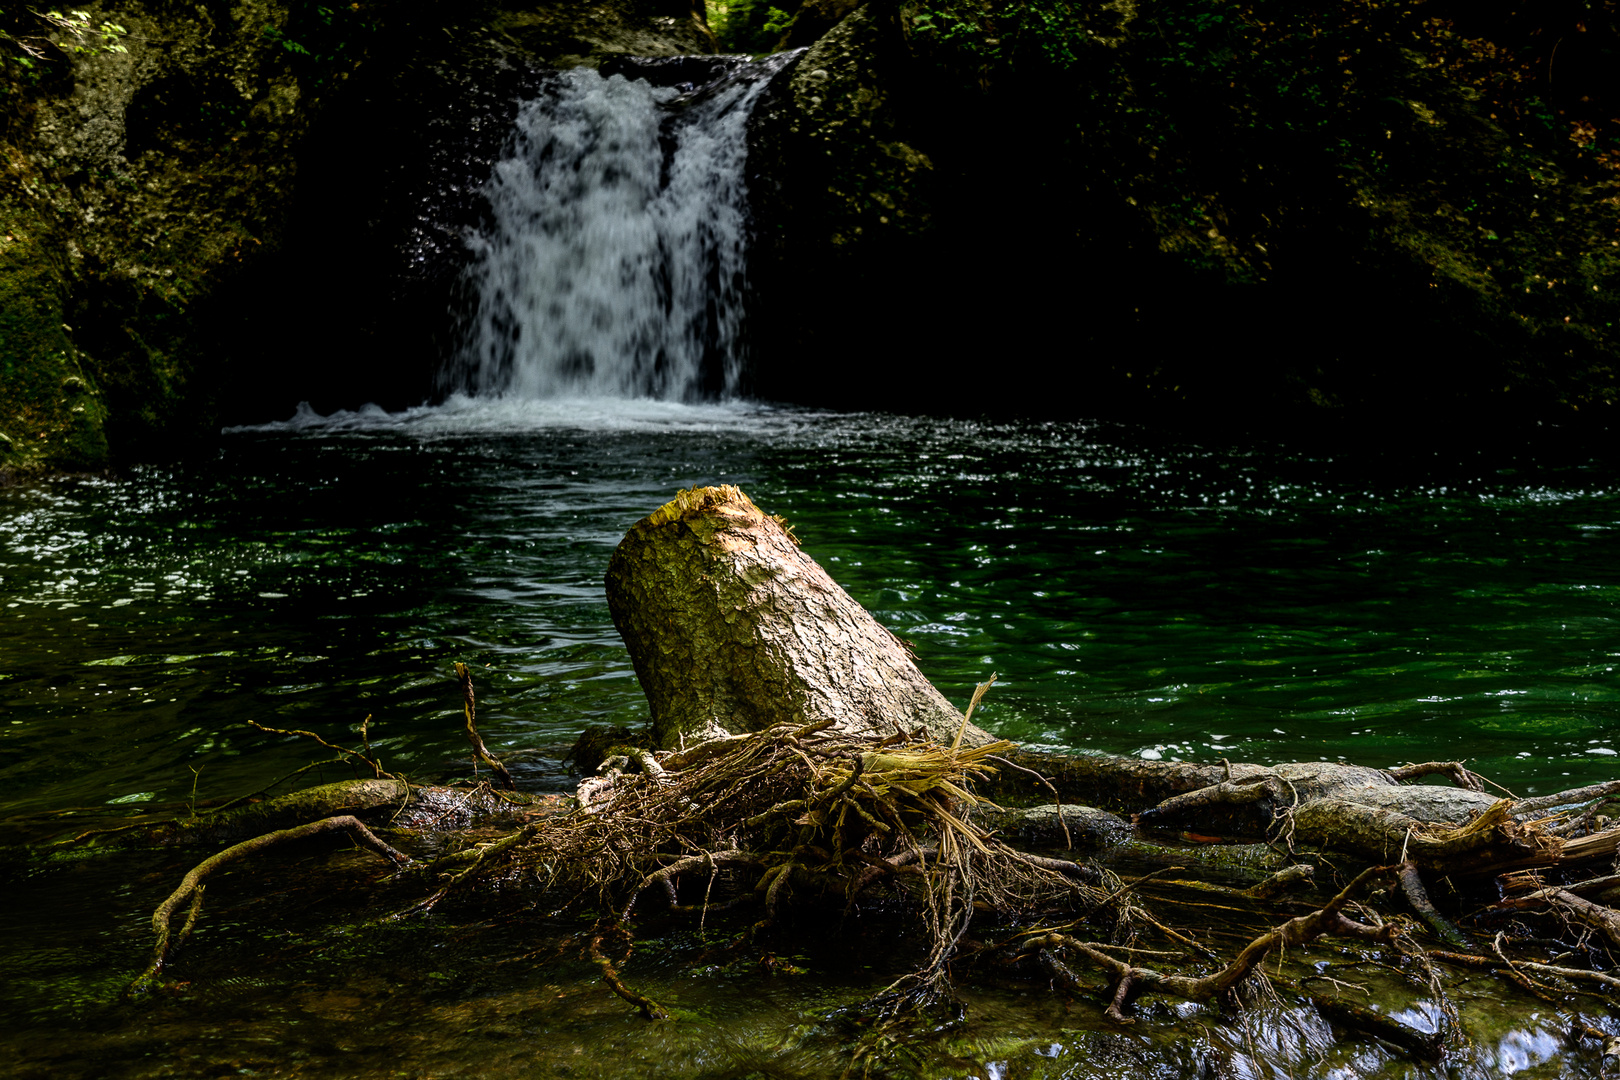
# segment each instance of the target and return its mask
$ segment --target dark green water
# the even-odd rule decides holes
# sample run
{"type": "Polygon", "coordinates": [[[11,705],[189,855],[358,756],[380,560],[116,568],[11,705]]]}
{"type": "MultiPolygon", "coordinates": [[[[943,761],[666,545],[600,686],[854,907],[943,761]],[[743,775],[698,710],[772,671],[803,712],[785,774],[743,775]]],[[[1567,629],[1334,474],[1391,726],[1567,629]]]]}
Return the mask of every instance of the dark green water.
{"type": "MultiPolygon", "coordinates": [[[[315,757],[308,742],[255,731],[248,720],[348,741],[366,714],[386,765],[420,777],[465,771],[454,660],[479,671],[482,730],[493,749],[560,748],[520,766],[520,784],[557,790],[573,783],[555,759],[586,723],[639,721],[646,709],[608,615],[599,582],[618,536],[682,485],[729,481],[793,522],[806,550],[916,650],[923,670],[958,702],[993,671],[1001,676],[979,719],[1013,740],[1110,753],[1262,762],[1340,758],[1373,765],[1460,757],[1518,795],[1613,778],[1620,741],[1620,477],[1598,461],[1474,450],[1406,455],[1310,452],[1267,444],[1175,442],[1133,428],[625,405],[605,411],[462,405],[430,412],[228,433],[215,453],[187,463],[0,490],[0,814],[36,834],[42,812],[73,811],[64,821],[249,791],[315,757]]],[[[490,1000],[520,1041],[549,984],[529,970],[499,994],[464,973],[491,944],[381,942],[402,959],[334,978],[330,946],[302,944],[304,967],[279,954],[266,987],[233,983],[245,950],[339,917],[327,908],[262,933],[221,913],[195,945],[197,993],[147,1014],[107,1005],[150,947],[146,919],[195,854],[49,868],[13,883],[0,952],[9,971],[0,1006],[32,1034],[19,1046],[34,1075],[210,1075],[270,1067],[242,1048],[298,1030],[299,1075],[478,1073],[479,1048],[448,1035],[490,1000]],[[439,1008],[418,1052],[343,1049],[344,1032],[376,1024],[390,1003],[439,1008]],[[182,1039],[211,1047],[166,1072],[149,1056],[182,1039]],[[70,1062],[57,1037],[97,1031],[70,1062]],[[418,948],[450,956],[439,981],[418,948]]],[[[682,967],[667,976],[748,1035],[746,1053],[697,1025],[652,1057],[625,1057],[622,1073],[748,1075],[732,1058],[786,1053],[806,1076],[821,1073],[797,1026],[838,980],[767,999],[746,979],[696,986],[682,967]]],[[[1000,1075],[1060,1075],[1078,1045],[1012,999],[983,1007],[1009,1030],[1035,1030],[1000,1075]]],[[[553,1019],[583,1045],[634,1035],[635,1021],[570,968],[557,994],[586,993],[586,1012],[553,1019]]],[[[989,1074],[982,1054],[959,1074],[989,1074]]]]}

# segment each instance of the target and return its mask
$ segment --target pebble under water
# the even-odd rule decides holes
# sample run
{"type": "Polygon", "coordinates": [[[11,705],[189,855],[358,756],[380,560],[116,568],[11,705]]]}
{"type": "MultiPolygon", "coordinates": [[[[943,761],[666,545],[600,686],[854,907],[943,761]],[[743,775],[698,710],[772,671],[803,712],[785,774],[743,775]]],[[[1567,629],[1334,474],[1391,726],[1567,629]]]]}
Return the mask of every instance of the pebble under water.
{"type": "MultiPolygon", "coordinates": [[[[921,669],[957,703],[993,671],[1000,677],[976,718],[1001,736],[1057,749],[1191,760],[1400,762],[1458,758],[1520,796],[1613,778],[1620,740],[1614,670],[1620,659],[1620,482],[1604,462],[1453,450],[1401,458],[1308,451],[1268,442],[1183,442],[1123,424],[972,421],[655,403],[457,400],[395,416],[369,411],[229,432],[206,458],[0,489],[0,803],[7,843],[253,790],[317,757],[307,741],[255,731],[249,720],[349,743],[364,716],[387,767],[421,778],[468,774],[453,661],[476,670],[482,734],[496,754],[539,748],[513,770],[530,791],[572,787],[561,754],[587,723],[640,723],[647,710],[601,593],[607,559],[624,530],[684,485],[732,482],[792,522],[808,553],[917,652],[921,669]]],[[[905,964],[875,927],[835,927],[775,971],[693,967],[704,946],[684,924],[652,931],[631,972],[684,1016],[674,1025],[646,1026],[574,954],[544,956],[578,928],[557,920],[456,926],[452,920],[371,921],[411,898],[386,886],[370,900],[378,868],[361,854],[288,855],[210,886],[208,913],[175,969],[187,987],[159,1001],[126,1005],[118,996],[150,951],[150,913],[199,854],[166,852],[25,864],[4,871],[0,1051],[20,1076],[838,1075],[850,1045],[829,1016],[886,981],[885,963],[905,964]]],[[[1373,1043],[1339,1040],[1282,1010],[1252,1031],[1198,1007],[1167,1004],[1128,1032],[1110,1031],[1093,1003],[973,989],[966,1027],[883,1061],[873,1075],[1030,1076],[1199,1075],[1217,1059],[1234,1075],[1588,1075],[1529,1002],[1512,1029],[1479,1034],[1478,1072],[1424,1071],[1373,1043]],[[1278,1042],[1276,1072],[1252,1044],[1257,1032],[1278,1042]]]]}

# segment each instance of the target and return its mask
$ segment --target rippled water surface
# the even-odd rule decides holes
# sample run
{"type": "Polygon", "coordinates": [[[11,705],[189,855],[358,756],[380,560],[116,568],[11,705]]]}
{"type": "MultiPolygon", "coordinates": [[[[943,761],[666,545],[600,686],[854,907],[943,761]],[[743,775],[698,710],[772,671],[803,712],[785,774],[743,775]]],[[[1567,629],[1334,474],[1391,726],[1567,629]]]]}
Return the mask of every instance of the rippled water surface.
{"type": "MultiPolygon", "coordinates": [[[[923,670],[957,702],[993,671],[1001,676],[979,719],[1010,739],[1119,754],[1263,762],[1341,758],[1373,765],[1461,757],[1518,795],[1614,777],[1619,738],[1615,668],[1620,659],[1620,491],[1612,468],[1584,460],[1457,451],[1409,457],[1315,453],[1262,443],[1183,443],[1126,426],[969,421],[648,404],[452,404],[399,416],[364,413],[226,433],[216,451],[189,462],[0,490],[0,814],[37,824],[43,812],[107,813],[249,792],[318,757],[308,740],[257,731],[248,721],[350,741],[364,716],[387,766],[421,777],[467,770],[452,663],[463,659],[479,673],[482,731],[493,749],[551,748],[515,770],[531,789],[571,785],[558,757],[585,724],[640,721],[646,708],[608,614],[600,585],[611,550],[628,526],[687,484],[731,482],[792,522],[807,551],[916,650],[923,670]]],[[[14,969],[30,972],[3,999],[39,1019],[83,1005],[138,968],[150,907],[173,885],[179,862],[86,887],[75,910],[45,885],[7,913],[14,969]],[[72,912],[78,929],[51,954],[34,928],[72,912]],[[99,983],[79,970],[105,947],[110,966],[99,983]]],[[[353,1016],[366,1008],[323,1000],[310,1016],[353,1016]]],[[[352,987],[320,994],[366,998],[352,987]]]]}
{"type": "Polygon", "coordinates": [[[588,722],[639,720],[646,709],[603,599],[601,581],[611,549],[628,526],[686,484],[732,482],[793,522],[808,551],[885,623],[915,644],[924,671],[958,701],[992,671],[1001,674],[982,719],[1010,738],[1117,753],[1271,761],[1342,757],[1371,764],[1462,757],[1515,791],[1613,776],[1620,649],[1620,491],[1598,465],[1504,467],[1483,457],[1412,461],[1406,477],[1272,447],[1183,445],[1104,425],[995,423],[667,406],[458,406],[398,417],[365,414],[227,434],[208,460],[0,490],[0,700],[5,703],[0,780],[10,812],[230,794],[309,760],[307,743],[254,730],[246,721],[345,737],[366,714],[389,765],[431,771],[461,752],[453,660],[479,669],[485,736],[495,748],[565,744],[588,722]]]}

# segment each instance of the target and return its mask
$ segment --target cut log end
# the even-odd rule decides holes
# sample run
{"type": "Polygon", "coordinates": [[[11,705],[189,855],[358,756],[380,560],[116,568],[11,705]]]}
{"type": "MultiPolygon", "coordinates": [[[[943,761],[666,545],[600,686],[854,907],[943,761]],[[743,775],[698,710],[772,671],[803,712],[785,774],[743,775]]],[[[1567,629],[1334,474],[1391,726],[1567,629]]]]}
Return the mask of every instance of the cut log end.
{"type": "MultiPolygon", "coordinates": [[[[904,645],[848,595],[806,552],[780,518],[766,514],[738,489],[730,485],[686,490],[631,528],[611,559],[605,585],[610,609],[649,700],[654,740],[665,749],[684,741],[830,720],[844,734],[886,735],[920,729],[937,741],[950,743],[963,727],[963,716],[921,674],[904,645]]],[[[992,740],[988,732],[968,723],[962,745],[979,746],[992,740]]]]}
{"type": "Polygon", "coordinates": [[[733,485],[720,485],[679,490],[675,497],[637,524],[636,528],[649,527],[654,528],[672,523],[709,517],[730,518],[744,523],[756,521],[766,516],[741,489],[733,485]]]}

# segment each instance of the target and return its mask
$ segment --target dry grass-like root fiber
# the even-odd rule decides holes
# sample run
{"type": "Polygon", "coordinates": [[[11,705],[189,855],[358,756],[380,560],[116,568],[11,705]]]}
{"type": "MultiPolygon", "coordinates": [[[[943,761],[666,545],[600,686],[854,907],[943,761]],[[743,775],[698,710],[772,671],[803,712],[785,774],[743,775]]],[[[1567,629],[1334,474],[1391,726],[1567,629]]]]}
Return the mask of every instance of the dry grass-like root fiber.
{"type": "Polygon", "coordinates": [[[996,772],[993,759],[1013,746],[1005,741],[965,749],[896,734],[881,740],[848,737],[822,723],[717,739],[657,758],[642,751],[622,756],[643,766],[601,783],[576,813],[538,823],[455,858],[463,868],[446,878],[429,905],[465,883],[497,877],[522,879],[616,913],[597,933],[592,949],[610,985],[651,1017],[662,1011],[642,997],[627,993],[599,949],[605,937],[625,937],[624,923],[649,891],[676,909],[700,914],[751,903],[764,906],[758,929],[770,923],[787,894],[796,889],[842,897],[847,910],[867,889],[897,885],[894,895],[919,906],[932,942],[928,964],[893,988],[896,996],[922,1001],[946,993],[946,967],[977,906],[1006,915],[1097,908],[1115,895],[1098,872],[1075,863],[1029,855],[1010,848],[974,821],[974,809],[987,801],[974,793],[974,781],[996,772]],[[681,881],[692,882],[685,892],[699,901],[681,903],[681,881]]]}

